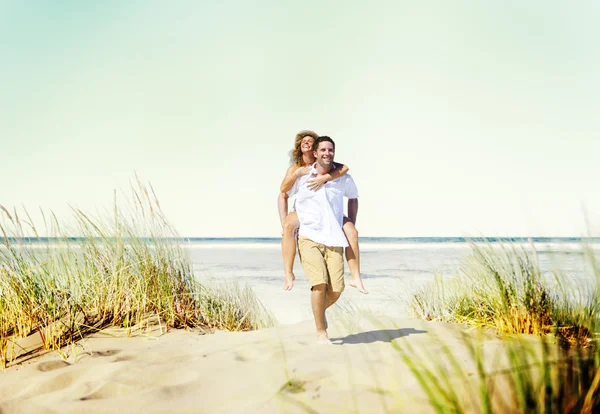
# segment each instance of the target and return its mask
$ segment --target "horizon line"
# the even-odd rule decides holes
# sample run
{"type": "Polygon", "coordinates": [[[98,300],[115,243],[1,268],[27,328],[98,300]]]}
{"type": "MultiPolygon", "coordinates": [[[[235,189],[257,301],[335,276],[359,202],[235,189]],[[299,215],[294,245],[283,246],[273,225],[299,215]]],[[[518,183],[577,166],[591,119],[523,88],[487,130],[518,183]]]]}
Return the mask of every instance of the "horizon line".
{"type": "MultiPolygon", "coordinates": [[[[529,240],[538,241],[560,241],[596,240],[600,241],[600,236],[476,236],[472,237],[460,236],[360,236],[358,240],[371,240],[375,239],[380,240],[435,240],[470,241],[508,241],[512,240],[525,241],[529,240]]],[[[206,241],[265,241],[272,241],[281,240],[281,236],[277,237],[227,236],[221,237],[207,236],[171,236],[160,238],[169,240],[206,241]]],[[[59,240],[70,240],[74,241],[87,239],[90,237],[80,236],[28,236],[18,237],[11,236],[3,238],[4,240],[13,241],[36,241],[59,240]]],[[[158,237],[148,236],[140,236],[138,237],[125,237],[122,239],[130,239],[134,238],[143,239],[158,239],[158,237]]],[[[103,237],[93,237],[93,239],[100,239],[103,237]]],[[[113,239],[116,237],[108,237],[113,239]]]]}

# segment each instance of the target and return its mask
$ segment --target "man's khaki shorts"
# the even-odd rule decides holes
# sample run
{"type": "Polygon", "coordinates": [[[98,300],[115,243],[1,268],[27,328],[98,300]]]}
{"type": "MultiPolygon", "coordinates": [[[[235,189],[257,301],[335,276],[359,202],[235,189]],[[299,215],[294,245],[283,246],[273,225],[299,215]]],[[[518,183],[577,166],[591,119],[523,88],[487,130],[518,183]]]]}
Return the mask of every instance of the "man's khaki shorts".
{"type": "Polygon", "coordinates": [[[308,278],[311,288],[316,285],[322,284],[326,284],[330,286],[334,292],[342,292],[344,289],[344,272],[343,247],[329,247],[315,242],[301,235],[298,240],[298,244],[302,266],[308,278]]]}

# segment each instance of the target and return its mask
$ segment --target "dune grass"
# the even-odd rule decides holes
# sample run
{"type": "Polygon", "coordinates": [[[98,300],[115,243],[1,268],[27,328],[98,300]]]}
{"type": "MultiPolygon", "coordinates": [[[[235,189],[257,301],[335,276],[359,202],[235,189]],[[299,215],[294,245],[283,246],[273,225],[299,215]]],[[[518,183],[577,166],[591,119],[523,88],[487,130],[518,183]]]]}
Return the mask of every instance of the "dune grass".
{"type": "Polygon", "coordinates": [[[15,339],[38,333],[43,349],[57,349],[108,326],[130,327],[142,325],[151,318],[158,318],[164,326],[173,328],[200,327],[233,330],[249,330],[272,324],[273,320],[250,290],[234,286],[222,287],[201,285],[194,276],[184,242],[166,219],[152,190],[138,181],[132,188],[132,196],[121,205],[116,202],[111,217],[97,217],[78,209],[73,209],[72,225],[67,225],[52,214],[43,216],[45,233],[52,238],[51,242],[41,244],[38,229],[27,212],[10,211],[2,206],[0,226],[1,237],[0,248],[0,366],[5,366],[15,354],[15,339]]]}
{"type": "Polygon", "coordinates": [[[462,352],[456,353],[457,347],[446,346],[447,339],[436,337],[431,338],[439,345],[439,352],[425,356],[407,341],[394,341],[393,345],[418,381],[435,412],[441,413],[595,413],[600,411],[599,372],[600,356],[596,347],[574,347],[566,349],[543,337],[501,336],[502,344],[490,352],[485,352],[483,346],[485,339],[465,333],[462,338],[462,344],[470,358],[465,360],[462,352]]]}
{"type": "Polygon", "coordinates": [[[497,246],[486,244],[472,246],[472,254],[463,264],[455,277],[447,280],[439,277],[429,286],[416,293],[413,298],[413,309],[417,316],[430,320],[465,323],[481,327],[492,327],[503,340],[503,346],[492,356],[482,352],[481,341],[468,335],[463,335],[462,342],[474,361],[475,369],[469,368],[451,352],[442,338],[432,338],[439,343],[442,351],[430,357],[427,365],[408,342],[393,344],[418,380],[436,413],[469,412],[589,413],[600,412],[600,348],[597,344],[600,277],[592,251],[584,246],[594,280],[591,289],[579,288],[567,275],[556,271],[551,278],[542,274],[534,248],[527,249],[515,244],[497,246]]]}
{"type": "Polygon", "coordinates": [[[492,327],[503,333],[512,334],[555,335],[567,346],[572,343],[587,344],[597,330],[597,317],[600,310],[600,273],[595,273],[591,289],[575,282],[569,275],[556,271],[551,275],[542,275],[535,248],[512,243],[496,245],[488,244],[472,244],[472,254],[465,259],[456,275],[447,279],[438,275],[433,283],[424,287],[413,295],[411,306],[416,317],[424,319],[492,327]]]}

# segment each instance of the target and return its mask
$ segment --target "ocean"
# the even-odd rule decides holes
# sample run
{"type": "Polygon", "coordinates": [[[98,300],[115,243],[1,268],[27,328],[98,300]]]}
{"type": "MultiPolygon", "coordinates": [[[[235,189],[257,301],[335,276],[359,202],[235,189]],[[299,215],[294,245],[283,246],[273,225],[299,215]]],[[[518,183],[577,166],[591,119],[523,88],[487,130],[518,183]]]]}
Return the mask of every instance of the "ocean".
{"type": "MultiPolygon", "coordinates": [[[[364,310],[377,316],[410,317],[409,301],[413,292],[433,280],[436,274],[453,275],[471,250],[469,241],[482,243],[482,239],[467,239],[458,237],[387,238],[364,237],[360,239],[362,277],[369,294],[365,295],[348,286],[340,299],[338,308],[351,311],[358,315],[364,310]]],[[[310,290],[298,258],[294,267],[296,282],[292,291],[284,291],[283,269],[279,238],[188,238],[186,244],[192,261],[195,275],[202,281],[227,282],[232,281],[251,287],[259,299],[281,324],[289,324],[312,319],[309,299],[310,290]]],[[[530,247],[534,243],[542,269],[547,274],[558,269],[571,275],[585,285],[591,280],[592,270],[584,255],[581,238],[512,238],[511,241],[530,247]]],[[[595,238],[584,240],[597,251],[600,247],[600,240],[595,238]]],[[[508,239],[485,239],[495,245],[508,239]]],[[[350,280],[346,265],[346,283],[350,280]]]]}

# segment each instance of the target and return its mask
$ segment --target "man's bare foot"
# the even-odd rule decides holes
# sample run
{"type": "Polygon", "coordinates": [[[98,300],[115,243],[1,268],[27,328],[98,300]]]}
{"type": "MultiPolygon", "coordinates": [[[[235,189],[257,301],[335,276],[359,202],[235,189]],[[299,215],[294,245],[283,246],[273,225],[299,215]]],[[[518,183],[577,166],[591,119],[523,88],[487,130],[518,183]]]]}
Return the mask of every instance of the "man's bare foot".
{"type": "Polygon", "coordinates": [[[352,278],[350,282],[349,283],[350,286],[358,289],[359,292],[364,294],[368,294],[368,291],[365,289],[361,278],[360,277],[358,278],[352,278]]]}
{"type": "Polygon", "coordinates": [[[323,333],[321,333],[317,334],[317,344],[331,345],[332,343],[328,337],[327,333],[325,332],[323,333]]]}
{"type": "Polygon", "coordinates": [[[291,274],[285,276],[285,281],[284,290],[288,291],[292,290],[294,284],[295,276],[292,272],[291,274]]]}

